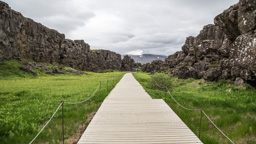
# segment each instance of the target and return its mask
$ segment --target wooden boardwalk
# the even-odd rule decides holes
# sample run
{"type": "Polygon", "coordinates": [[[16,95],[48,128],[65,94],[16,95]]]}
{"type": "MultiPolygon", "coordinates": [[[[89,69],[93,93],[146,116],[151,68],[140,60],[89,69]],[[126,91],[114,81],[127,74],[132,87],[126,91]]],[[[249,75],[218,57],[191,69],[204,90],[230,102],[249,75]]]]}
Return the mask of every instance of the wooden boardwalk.
{"type": "Polygon", "coordinates": [[[157,144],[164,143],[168,144],[175,143],[203,143],[195,135],[183,122],[173,111],[162,99],[153,99],[148,95],[140,84],[134,78],[131,73],[125,75],[112,91],[109,95],[104,101],[94,117],[85,131],[81,137],[78,143],[81,144],[97,144],[101,143],[108,144],[124,144],[132,143],[149,144],[157,144]]]}

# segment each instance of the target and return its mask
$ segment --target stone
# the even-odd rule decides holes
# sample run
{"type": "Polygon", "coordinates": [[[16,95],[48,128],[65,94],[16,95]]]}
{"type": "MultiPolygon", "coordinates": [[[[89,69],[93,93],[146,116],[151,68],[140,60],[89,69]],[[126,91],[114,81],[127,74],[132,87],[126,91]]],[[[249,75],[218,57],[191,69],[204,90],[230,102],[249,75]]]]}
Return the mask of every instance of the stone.
{"type": "Polygon", "coordinates": [[[37,76],[36,72],[35,72],[31,69],[27,67],[23,66],[22,65],[19,69],[26,72],[30,73],[35,76],[37,76]]]}
{"type": "Polygon", "coordinates": [[[234,82],[234,85],[241,85],[245,82],[244,81],[242,78],[238,77],[237,77],[234,82]]]}
{"type": "Polygon", "coordinates": [[[217,68],[209,68],[205,73],[203,77],[205,80],[210,81],[218,81],[220,76],[221,76],[221,70],[218,66],[217,68]]]}
{"type": "Polygon", "coordinates": [[[183,79],[191,78],[200,79],[202,77],[200,73],[193,67],[187,66],[182,66],[174,70],[173,74],[178,76],[178,78],[183,79]]]}

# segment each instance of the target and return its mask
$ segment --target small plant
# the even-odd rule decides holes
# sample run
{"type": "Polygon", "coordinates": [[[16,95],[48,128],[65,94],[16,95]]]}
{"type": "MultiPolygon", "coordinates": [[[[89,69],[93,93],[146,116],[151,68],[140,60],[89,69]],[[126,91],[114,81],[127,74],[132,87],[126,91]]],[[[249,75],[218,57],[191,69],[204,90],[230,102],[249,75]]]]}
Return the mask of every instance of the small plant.
{"type": "Polygon", "coordinates": [[[94,53],[95,53],[99,50],[90,50],[94,53]]]}
{"type": "Polygon", "coordinates": [[[161,69],[161,73],[162,71],[163,73],[171,75],[173,70],[173,69],[168,67],[164,67],[161,69]]]}
{"type": "Polygon", "coordinates": [[[170,75],[163,73],[155,73],[155,74],[151,76],[150,83],[151,88],[157,89],[161,89],[166,90],[166,86],[169,90],[172,86],[172,77],[170,75]]]}

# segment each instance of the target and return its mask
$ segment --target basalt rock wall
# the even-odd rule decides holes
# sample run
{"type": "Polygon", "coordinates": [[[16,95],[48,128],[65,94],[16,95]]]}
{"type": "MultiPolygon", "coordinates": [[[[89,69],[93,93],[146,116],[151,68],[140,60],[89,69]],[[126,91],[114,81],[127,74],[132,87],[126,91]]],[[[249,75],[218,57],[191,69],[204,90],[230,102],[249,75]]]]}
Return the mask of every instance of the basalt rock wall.
{"type": "MultiPolygon", "coordinates": [[[[238,3],[232,6],[219,15],[214,18],[214,25],[208,25],[203,28],[198,36],[194,37],[191,36],[186,39],[185,43],[182,47],[182,51],[177,52],[165,59],[165,62],[161,66],[160,71],[167,68],[171,69],[173,75],[176,75],[180,78],[197,78],[195,79],[203,78],[210,81],[215,81],[221,79],[230,79],[236,81],[244,81],[256,84],[256,12],[256,0],[240,0],[238,3]]],[[[149,65],[146,67],[154,67],[149,65]]],[[[150,64],[155,66],[155,63],[150,64]]],[[[150,69],[145,71],[151,71],[150,69]]]]}
{"type": "Polygon", "coordinates": [[[13,59],[21,59],[19,58],[31,59],[37,62],[55,63],[59,63],[81,70],[86,70],[95,71],[107,69],[121,69],[121,56],[113,52],[105,50],[91,51],[89,45],[82,40],[74,40],[65,39],[65,35],[60,33],[56,30],[50,29],[41,24],[36,22],[31,19],[23,17],[22,14],[11,9],[7,3],[0,1],[0,59],[1,61],[13,59]]]}

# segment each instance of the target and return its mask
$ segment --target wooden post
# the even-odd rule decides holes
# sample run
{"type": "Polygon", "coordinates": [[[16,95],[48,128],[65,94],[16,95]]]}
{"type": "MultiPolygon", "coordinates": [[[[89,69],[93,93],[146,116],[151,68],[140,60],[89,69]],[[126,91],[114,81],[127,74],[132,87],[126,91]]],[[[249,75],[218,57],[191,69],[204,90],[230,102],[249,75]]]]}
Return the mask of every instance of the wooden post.
{"type": "Polygon", "coordinates": [[[63,111],[64,107],[64,101],[60,101],[62,102],[62,132],[63,138],[62,136],[63,140],[63,144],[64,144],[64,109],[63,111]]]}
{"type": "Polygon", "coordinates": [[[201,115],[200,120],[199,133],[199,138],[200,140],[201,130],[201,126],[202,122],[201,124],[202,120],[202,109],[200,109],[201,115]]]}

